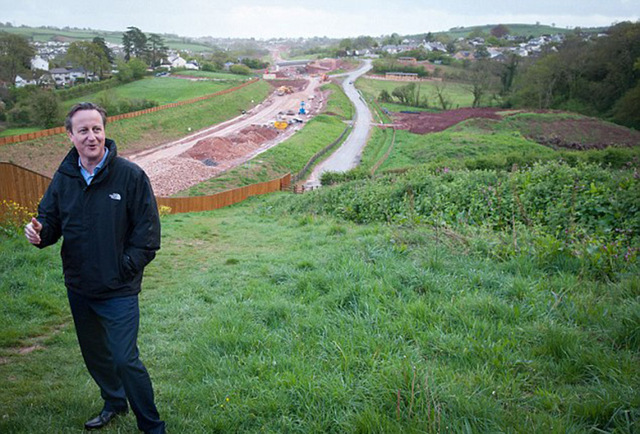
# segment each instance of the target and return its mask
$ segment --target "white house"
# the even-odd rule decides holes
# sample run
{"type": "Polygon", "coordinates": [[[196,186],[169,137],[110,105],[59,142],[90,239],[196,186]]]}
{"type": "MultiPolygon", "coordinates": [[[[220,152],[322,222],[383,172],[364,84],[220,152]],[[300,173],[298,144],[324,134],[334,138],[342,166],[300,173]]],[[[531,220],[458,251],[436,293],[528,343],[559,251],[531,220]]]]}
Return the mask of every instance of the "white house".
{"type": "Polygon", "coordinates": [[[173,55],[175,56],[171,56],[167,59],[171,65],[172,68],[183,68],[185,67],[187,63],[185,59],[184,59],[179,55],[173,55]]]}
{"type": "MultiPolygon", "coordinates": [[[[63,86],[68,84],[72,84],[79,80],[82,81],[84,80],[86,73],[84,69],[78,68],[55,68],[49,71],[57,87],[58,86],[63,86]]],[[[89,73],[88,77],[91,81],[95,77],[93,73],[89,73]]]]}
{"type": "Polygon", "coordinates": [[[31,62],[31,70],[43,70],[48,71],[49,69],[49,62],[38,55],[31,59],[30,64],[31,62]]]}
{"type": "Polygon", "coordinates": [[[185,64],[185,68],[189,70],[198,70],[200,69],[198,64],[197,61],[193,60],[191,61],[190,61],[185,64]]]}
{"type": "Polygon", "coordinates": [[[17,75],[15,79],[15,87],[20,88],[29,85],[33,85],[37,84],[35,80],[31,80],[24,78],[19,75],[17,75]]]}

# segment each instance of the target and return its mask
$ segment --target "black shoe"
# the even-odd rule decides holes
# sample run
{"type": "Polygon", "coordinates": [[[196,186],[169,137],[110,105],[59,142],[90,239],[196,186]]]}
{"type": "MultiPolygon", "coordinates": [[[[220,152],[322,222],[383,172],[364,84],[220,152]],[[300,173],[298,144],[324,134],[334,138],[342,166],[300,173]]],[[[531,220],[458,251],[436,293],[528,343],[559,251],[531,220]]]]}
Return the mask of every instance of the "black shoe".
{"type": "Polygon", "coordinates": [[[118,411],[119,412],[113,411],[102,410],[100,414],[96,417],[90,420],[85,423],[85,429],[90,430],[100,429],[102,428],[112,421],[115,417],[119,415],[126,414],[128,410],[118,411]]]}

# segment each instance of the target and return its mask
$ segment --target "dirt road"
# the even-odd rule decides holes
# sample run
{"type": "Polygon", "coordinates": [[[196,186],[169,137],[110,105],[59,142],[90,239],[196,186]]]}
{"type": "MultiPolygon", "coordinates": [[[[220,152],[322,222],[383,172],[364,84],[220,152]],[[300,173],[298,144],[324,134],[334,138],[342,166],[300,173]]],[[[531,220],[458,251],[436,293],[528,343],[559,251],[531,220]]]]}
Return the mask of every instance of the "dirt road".
{"type": "Polygon", "coordinates": [[[150,178],[155,194],[162,196],[170,195],[190,187],[215,176],[226,170],[241,164],[289,137],[296,129],[300,128],[300,124],[292,124],[284,131],[276,130],[271,124],[278,118],[292,119],[291,113],[305,122],[318,112],[321,99],[319,77],[305,79],[293,93],[279,96],[275,92],[267,99],[243,115],[193,134],[176,141],[159,146],[153,149],[129,155],[128,158],[143,168],[150,178]],[[303,100],[309,115],[303,116],[297,115],[303,100]]]}

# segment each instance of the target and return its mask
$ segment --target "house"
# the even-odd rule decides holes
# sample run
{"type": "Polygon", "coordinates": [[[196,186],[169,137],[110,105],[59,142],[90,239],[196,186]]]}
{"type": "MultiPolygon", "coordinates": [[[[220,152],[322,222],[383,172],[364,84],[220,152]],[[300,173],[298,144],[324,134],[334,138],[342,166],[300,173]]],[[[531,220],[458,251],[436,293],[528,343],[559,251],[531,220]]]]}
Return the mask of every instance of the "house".
{"type": "Polygon", "coordinates": [[[199,70],[200,68],[198,62],[195,60],[191,60],[185,64],[185,68],[189,70],[199,70]]]}
{"type": "Polygon", "coordinates": [[[49,72],[55,83],[57,87],[69,85],[73,85],[76,81],[80,79],[84,80],[85,76],[92,81],[96,79],[95,74],[91,73],[87,73],[84,69],[80,68],[52,68],[49,72]]]}
{"type": "Polygon", "coordinates": [[[32,58],[30,62],[31,64],[31,70],[41,70],[48,71],[49,69],[49,62],[38,55],[33,58],[32,58]]]}
{"type": "Polygon", "coordinates": [[[17,75],[15,82],[15,87],[20,88],[29,85],[36,85],[42,87],[53,87],[55,83],[51,75],[48,71],[37,70],[21,75],[17,75]]]}
{"type": "Polygon", "coordinates": [[[435,51],[443,52],[446,53],[447,49],[445,45],[441,42],[425,42],[421,45],[425,50],[430,52],[435,51]]]}
{"type": "Polygon", "coordinates": [[[16,88],[20,88],[29,85],[36,85],[36,80],[32,79],[25,78],[19,75],[17,75],[15,79],[15,83],[14,83],[16,88]]]}
{"type": "Polygon", "coordinates": [[[187,63],[185,59],[184,59],[179,55],[171,55],[173,56],[169,56],[167,60],[171,64],[171,68],[183,68],[185,67],[187,63]]]}
{"type": "Polygon", "coordinates": [[[473,53],[469,51],[459,51],[454,54],[453,57],[454,58],[458,60],[475,60],[475,57],[473,53]]]}

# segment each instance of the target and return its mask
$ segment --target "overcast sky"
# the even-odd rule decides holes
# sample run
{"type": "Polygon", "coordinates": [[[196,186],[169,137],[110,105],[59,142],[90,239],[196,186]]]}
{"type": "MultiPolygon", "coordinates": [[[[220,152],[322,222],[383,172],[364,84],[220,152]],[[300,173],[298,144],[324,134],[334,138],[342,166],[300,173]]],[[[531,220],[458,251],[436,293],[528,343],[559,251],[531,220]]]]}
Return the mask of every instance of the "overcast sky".
{"type": "Polygon", "coordinates": [[[146,33],[173,33],[181,36],[248,37],[263,39],[274,37],[301,37],[324,36],[340,38],[364,35],[377,36],[395,33],[402,35],[441,31],[458,26],[517,23],[554,25],[563,28],[607,26],[619,21],[637,21],[640,17],[640,0],[367,0],[359,1],[337,0],[143,0],[0,0],[0,21],[17,25],[38,26],[47,25],[122,31],[129,26],[136,26],[146,33]]]}

